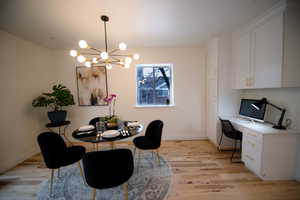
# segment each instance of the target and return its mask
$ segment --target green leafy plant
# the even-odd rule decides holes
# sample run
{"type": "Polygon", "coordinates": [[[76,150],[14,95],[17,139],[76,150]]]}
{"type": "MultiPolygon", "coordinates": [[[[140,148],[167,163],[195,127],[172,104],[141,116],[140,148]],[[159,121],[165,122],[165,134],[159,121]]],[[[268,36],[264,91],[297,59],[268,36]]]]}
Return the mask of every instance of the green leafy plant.
{"type": "Polygon", "coordinates": [[[70,90],[64,86],[60,84],[56,85],[55,84],[52,88],[53,91],[50,93],[44,93],[33,100],[32,105],[34,107],[49,107],[54,111],[58,111],[62,110],[62,107],[65,106],[73,105],[75,104],[73,95],[72,95],[70,90]]]}

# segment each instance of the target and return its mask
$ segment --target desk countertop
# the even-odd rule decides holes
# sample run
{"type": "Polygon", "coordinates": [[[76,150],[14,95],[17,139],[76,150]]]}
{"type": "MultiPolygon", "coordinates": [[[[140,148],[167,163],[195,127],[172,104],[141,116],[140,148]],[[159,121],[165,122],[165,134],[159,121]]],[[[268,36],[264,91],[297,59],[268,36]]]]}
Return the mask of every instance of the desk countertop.
{"type": "Polygon", "coordinates": [[[245,128],[247,128],[260,133],[263,134],[300,134],[300,130],[289,129],[285,130],[274,129],[272,124],[269,123],[253,122],[246,119],[241,118],[237,117],[231,117],[227,118],[229,120],[235,125],[241,126],[245,128]]]}

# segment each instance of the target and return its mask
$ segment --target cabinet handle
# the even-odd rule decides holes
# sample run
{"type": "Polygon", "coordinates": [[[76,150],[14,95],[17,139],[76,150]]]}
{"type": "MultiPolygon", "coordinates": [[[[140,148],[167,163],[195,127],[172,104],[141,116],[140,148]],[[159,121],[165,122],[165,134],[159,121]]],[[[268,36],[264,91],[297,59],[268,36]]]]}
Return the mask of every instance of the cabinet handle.
{"type": "Polygon", "coordinates": [[[254,160],[255,159],[250,156],[246,154],[245,156],[251,160],[254,161],[254,160]]]}

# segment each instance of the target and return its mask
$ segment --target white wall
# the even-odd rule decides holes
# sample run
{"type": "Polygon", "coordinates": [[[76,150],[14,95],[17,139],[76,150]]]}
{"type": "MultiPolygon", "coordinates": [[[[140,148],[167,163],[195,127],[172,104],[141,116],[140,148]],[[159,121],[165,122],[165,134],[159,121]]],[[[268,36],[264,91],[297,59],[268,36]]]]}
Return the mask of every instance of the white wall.
{"type": "MultiPolygon", "coordinates": [[[[134,50],[141,55],[141,59],[133,64],[137,64],[169,63],[173,64],[174,78],[174,86],[175,106],[164,108],[135,108],[136,98],[135,67],[132,63],[132,67],[128,70],[116,67],[108,71],[108,85],[109,93],[115,93],[118,95],[116,105],[116,114],[127,120],[138,120],[146,126],[151,120],[160,119],[164,121],[165,125],[163,135],[163,139],[193,139],[206,138],[205,129],[205,60],[205,54],[203,48],[148,48],[134,50]]],[[[56,61],[56,66],[59,71],[58,77],[59,81],[70,88],[77,100],[77,90],[75,74],[75,68],[76,64],[75,59],[72,58],[67,51],[56,51],[54,56],[56,61]]],[[[83,125],[87,124],[90,119],[96,116],[108,115],[108,111],[107,107],[80,107],[76,105],[69,108],[69,118],[72,122],[68,134],[70,135],[71,131],[83,125]]]]}
{"type": "MultiPolygon", "coordinates": [[[[244,98],[253,98],[258,99],[263,97],[267,97],[268,100],[276,105],[280,106],[287,109],[285,110],[287,110],[285,119],[288,118],[292,119],[292,123],[291,128],[300,130],[300,88],[282,88],[278,89],[262,89],[248,90],[244,90],[242,96],[244,98]]],[[[273,109],[270,109],[266,116],[269,121],[277,122],[280,116],[280,112],[277,111],[273,109]]],[[[300,150],[299,148],[298,155],[297,180],[300,181],[300,150]]]]}
{"type": "Polygon", "coordinates": [[[44,130],[44,124],[46,121],[46,112],[42,109],[36,109],[32,108],[31,103],[33,99],[48,88],[55,75],[53,68],[50,51],[46,49],[2,31],[0,31],[0,90],[1,94],[0,103],[0,114],[1,118],[0,123],[0,173],[12,167],[18,163],[29,157],[38,151],[36,140],[37,134],[44,130]]]}

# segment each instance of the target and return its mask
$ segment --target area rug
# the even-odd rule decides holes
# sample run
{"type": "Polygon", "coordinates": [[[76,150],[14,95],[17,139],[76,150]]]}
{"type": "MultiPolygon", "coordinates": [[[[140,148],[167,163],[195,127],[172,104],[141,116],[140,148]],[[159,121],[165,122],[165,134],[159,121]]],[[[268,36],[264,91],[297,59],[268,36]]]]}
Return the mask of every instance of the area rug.
{"type": "MultiPolygon", "coordinates": [[[[171,181],[172,171],[167,161],[160,155],[160,165],[157,164],[156,155],[153,156],[151,152],[144,151],[141,155],[141,159],[139,164],[139,168],[137,169],[138,156],[136,154],[135,165],[135,169],[133,175],[129,180],[128,184],[129,200],[163,200],[167,195],[171,185],[171,181]]],[[[49,184],[49,180],[46,180],[41,183],[39,191],[37,195],[37,200],[45,200],[49,199],[58,200],[90,200],[92,197],[92,188],[84,184],[77,165],[75,164],[70,166],[62,168],[60,178],[54,177],[53,188],[53,197],[50,198],[48,192],[49,184]]],[[[97,200],[124,200],[123,186],[119,186],[109,189],[97,190],[97,200]]]]}

